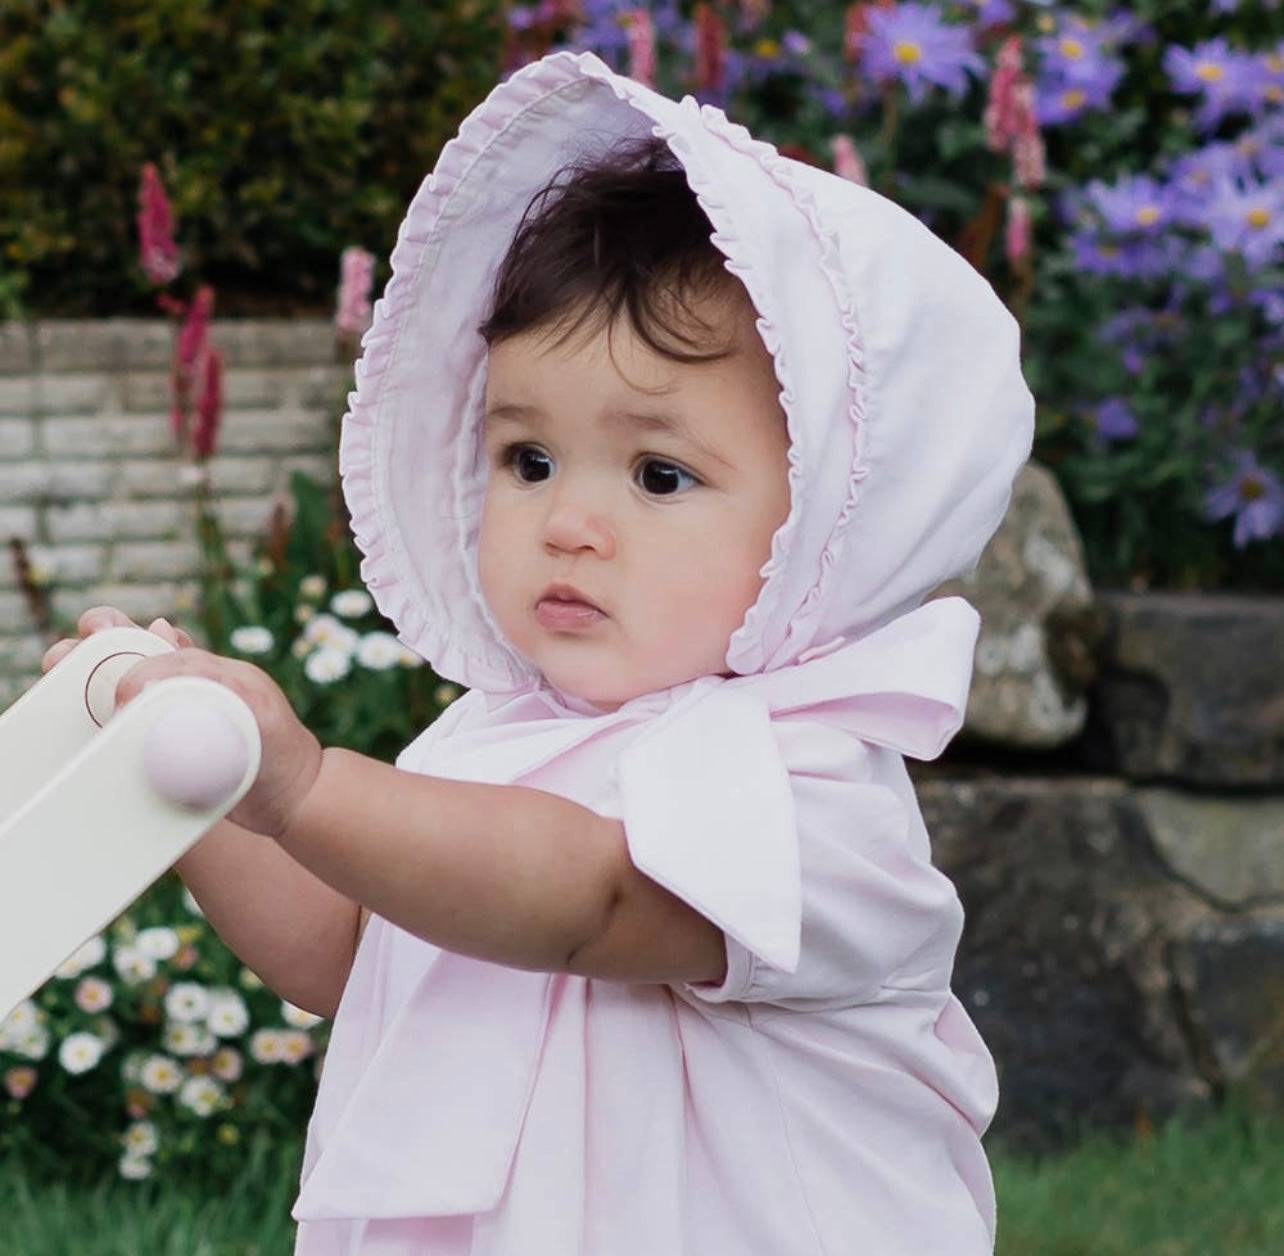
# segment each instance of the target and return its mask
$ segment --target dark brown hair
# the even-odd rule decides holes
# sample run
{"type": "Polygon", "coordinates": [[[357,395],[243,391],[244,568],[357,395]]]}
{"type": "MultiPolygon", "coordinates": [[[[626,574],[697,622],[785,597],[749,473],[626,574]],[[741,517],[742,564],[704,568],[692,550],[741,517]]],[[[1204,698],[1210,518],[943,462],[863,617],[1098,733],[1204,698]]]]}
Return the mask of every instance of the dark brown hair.
{"type": "Polygon", "coordinates": [[[498,271],[490,315],[478,329],[489,346],[536,328],[556,329],[562,341],[579,331],[613,327],[623,314],[641,340],[660,356],[693,364],[723,358],[736,350],[736,337],[698,313],[696,304],[709,299],[750,302],[741,284],[725,268],[723,256],[711,240],[712,226],[697,201],[681,167],[663,141],[648,139],[621,146],[593,164],[567,166],[532,198],[498,271]]]}

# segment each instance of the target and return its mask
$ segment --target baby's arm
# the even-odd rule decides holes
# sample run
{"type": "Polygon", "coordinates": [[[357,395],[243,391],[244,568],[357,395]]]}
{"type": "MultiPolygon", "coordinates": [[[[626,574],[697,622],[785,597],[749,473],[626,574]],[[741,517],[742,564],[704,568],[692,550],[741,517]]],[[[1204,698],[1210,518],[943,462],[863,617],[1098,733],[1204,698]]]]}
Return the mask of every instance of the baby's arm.
{"type": "Polygon", "coordinates": [[[720,981],[725,968],[725,945],[719,928],[636,869],[630,860],[623,825],[559,796],[523,787],[464,783],[408,773],[348,751],[327,748],[315,780],[277,840],[287,853],[343,894],[445,949],[520,968],[569,972],[624,981],[720,981]]]}
{"type": "Polygon", "coordinates": [[[276,843],[225,820],[214,826],[178,864],[176,868],[218,935],[271,989],[299,1007],[329,1018],[335,1012],[355,954],[359,920],[359,906],[330,887],[287,855],[276,843]]]}
{"type": "MultiPolygon", "coordinates": [[[[178,675],[203,675],[233,689],[254,711],[264,748],[259,777],[225,823],[214,829],[179,866],[213,923],[246,963],[289,999],[316,1012],[330,1011],[349,970],[359,923],[358,903],[441,947],[515,967],[570,972],[628,981],[714,981],[723,975],[726,948],[719,928],[636,869],[630,860],[623,825],[555,795],[522,787],[469,784],[411,774],[347,751],[321,749],[268,675],[253,665],[203,652],[165,623],[151,626],[182,649],[140,662],[117,685],[117,702],[129,703],[146,684],[178,675]]],[[[96,608],[81,619],[80,635],[129,620],[112,608],[96,608]]],[[[73,643],[62,643],[45,657],[51,667],[73,643]]]]}

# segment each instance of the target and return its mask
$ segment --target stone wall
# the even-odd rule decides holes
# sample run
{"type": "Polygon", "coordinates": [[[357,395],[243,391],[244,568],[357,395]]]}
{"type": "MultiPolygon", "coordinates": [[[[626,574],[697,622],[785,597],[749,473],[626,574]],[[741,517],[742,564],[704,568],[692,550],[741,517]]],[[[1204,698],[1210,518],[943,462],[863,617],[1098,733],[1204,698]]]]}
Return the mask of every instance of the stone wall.
{"type": "MultiPolygon", "coordinates": [[[[101,602],[115,603],[145,621],[157,615],[182,616],[190,609],[196,558],[191,507],[168,421],[173,327],[155,319],[0,324],[0,541],[22,540],[39,579],[46,579],[53,611],[72,623],[82,609],[101,602]]],[[[332,325],[322,320],[215,322],[210,341],[223,355],[225,411],[219,450],[208,466],[225,529],[243,556],[295,468],[323,478],[331,474],[331,426],[350,380],[351,366],[338,361],[332,325]]],[[[45,643],[19,585],[11,551],[0,554],[0,708],[33,680],[45,643]]]]}

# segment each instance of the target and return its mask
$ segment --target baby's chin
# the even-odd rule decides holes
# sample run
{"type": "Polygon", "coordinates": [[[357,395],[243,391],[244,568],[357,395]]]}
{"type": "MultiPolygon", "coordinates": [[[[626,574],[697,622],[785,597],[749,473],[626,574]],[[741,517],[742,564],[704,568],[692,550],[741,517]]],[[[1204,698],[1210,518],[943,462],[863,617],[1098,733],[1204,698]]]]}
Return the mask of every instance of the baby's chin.
{"type": "Polygon", "coordinates": [[[564,696],[606,714],[613,713],[631,701],[665,691],[694,678],[685,676],[673,679],[663,676],[636,679],[631,683],[621,683],[618,678],[607,679],[579,674],[560,674],[546,669],[544,678],[564,696]]]}

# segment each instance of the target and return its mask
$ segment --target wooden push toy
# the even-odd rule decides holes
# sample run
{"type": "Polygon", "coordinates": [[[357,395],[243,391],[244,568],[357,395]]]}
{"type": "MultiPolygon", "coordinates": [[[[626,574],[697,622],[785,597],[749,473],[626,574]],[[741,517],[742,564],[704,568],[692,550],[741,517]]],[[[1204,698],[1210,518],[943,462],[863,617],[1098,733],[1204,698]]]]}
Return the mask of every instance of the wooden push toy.
{"type": "Polygon", "coordinates": [[[0,717],[0,958],[0,1021],[86,940],[102,929],[244,797],[257,775],[260,761],[259,729],[247,705],[228,688],[203,678],[179,677],[154,684],[116,715],[113,698],[118,680],[143,658],[173,649],[165,640],[141,628],[106,629],[86,638],[0,717]]]}

